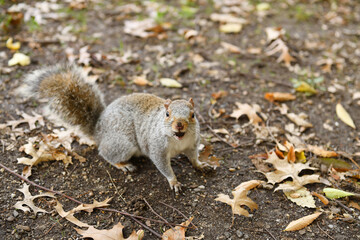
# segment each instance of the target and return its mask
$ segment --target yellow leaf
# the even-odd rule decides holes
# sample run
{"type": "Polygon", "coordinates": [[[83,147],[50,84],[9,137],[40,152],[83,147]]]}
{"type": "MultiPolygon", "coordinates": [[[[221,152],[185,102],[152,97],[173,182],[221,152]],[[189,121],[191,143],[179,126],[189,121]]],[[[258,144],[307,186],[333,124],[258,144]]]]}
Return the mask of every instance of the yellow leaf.
{"type": "Polygon", "coordinates": [[[226,23],[228,24],[221,25],[219,28],[220,31],[226,33],[239,33],[242,29],[242,25],[238,23],[226,23]]]}
{"type": "Polygon", "coordinates": [[[6,43],[6,47],[12,50],[16,50],[15,51],[19,49],[20,49],[21,45],[20,42],[15,42],[14,44],[13,39],[14,38],[9,38],[6,43]]]}
{"type": "Polygon", "coordinates": [[[336,106],[336,111],[337,115],[344,123],[353,128],[356,129],[356,127],[350,115],[349,114],[343,107],[339,102],[336,106]]]}
{"type": "Polygon", "coordinates": [[[256,5],[256,10],[259,11],[265,11],[270,9],[270,4],[265,2],[264,3],[260,3],[256,5]]]}
{"type": "Polygon", "coordinates": [[[315,213],[301,218],[297,220],[290,222],[290,223],[286,228],[284,231],[296,231],[304,228],[309,225],[317,218],[323,213],[321,212],[315,212],[315,213]]]}
{"type": "Polygon", "coordinates": [[[288,199],[300,206],[305,207],[312,208],[316,208],[315,201],[309,190],[304,187],[294,191],[284,192],[288,199]]]}
{"type": "Polygon", "coordinates": [[[307,83],[303,81],[301,81],[301,84],[297,87],[295,89],[296,91],[301,92],[305,92],[315,94],[317,93],[316,89],[315,89],[307,83]]]}
{"type": "Polygon", "coordinates": [[[177,81],[173,79],[167,78],[161,78],[160,81],[161,84],[166,87],[175,88],[181,88],[182,86],[182,84],[177,81]]]}
{"type": "Polygon", "coordinates": [[[13,66],[18,64],[22,66],[25,66],[30,64],[31,63],[30,59],[31,58],[22,53],[15,53],[12,58],[8,62],[8,66],[13,66]]]}

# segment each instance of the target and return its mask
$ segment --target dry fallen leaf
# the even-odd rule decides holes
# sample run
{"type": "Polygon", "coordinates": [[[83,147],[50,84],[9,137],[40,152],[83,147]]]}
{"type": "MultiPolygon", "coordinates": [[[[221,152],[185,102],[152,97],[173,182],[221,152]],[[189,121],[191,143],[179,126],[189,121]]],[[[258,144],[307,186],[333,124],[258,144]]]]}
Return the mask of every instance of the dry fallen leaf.
{"type": "Polygon", "coordinates": [[[295,100],[296,98],[296,96],[290,93],[274,92],[270,93],[266,93],[264,97],[265,97],[265,99],[271,102],[279,101],[280,102],[295,100]]]}
{"type": "Polygon", "coordinates": [[[297,220],[290,222],[290,223],[286,228],[284,231],[296,231],[304,228],[309,225],[317,218],[323,213],[321,212],[315,212],[315,213],[301,218],[297,220]]]}
{"type": "Polygon", "coordinates": [[[212,152],[213,147],[210,145],[206,145],[203,150],[199,154],[199,161],[207,163],[215,169],[220,166],[219,160],[221,159],[214,156],[210,156],[210,155],[212,152]]]}
{"type": "Polygon", "coordinates": [[[228,51],[232,53],[236,53],[238,54],[242,53],[242,50],[238,47],[232,44],[225,42],[221,42],[221,46],[228,51]]]}
{"type": "Polygon", "coordinates": [[[353,201],[350,201],[349,206],[350,207],[356,208],[356,209],[360,211],[360,205],[357,203],[353,201]]]}
{"type": "Polygon", "coordinates": [[[43,193],[38,195],[32,196],[30,192],[29,191],[29,185],[25,184],[24,184],[22,188],[17,190],[24,194],[24,200],[20,201],[19,201],[13,206],[17,209],[21,210],[25,212],[30,212],[30,208],[33,210],[35,215],[39,212],[45,213],[49,213],[45,210],[35,206],[33,201],[37,198],[42,197],[47,197],[56,198],[54,194],[52,193],[43,193]],[[29,207],[27,207],[23,206],[25,205],[29,207]]]}
{"type": "Polygon", "coordinates": [[[142,76],[135,76],[133,79],[133,83],[134,83],[139,86],[144,86],[149,85],[147,86],[152,86],[152,83],[147,79],[145,75],[140,75],[142,76]]]}
{"type": "Polygon", "coordinates": [[[307,184],[312,183],[320,182],[319,175],[313,174],[309,175],[305,175],[299,176],[300,172],[306,169],[311,170],[316,170],[316,168],[309,166],[309,162],[305,163],[306,164],[300,163],[292,163],[288,161],[287,156],[285,159],[281,159],[277,156],[275,152],[268,153],[269,158],[264,162],[272,164],[275,169],[275,171],[263,173],[266,177],[268,179],[268,183],[274,184],[276,183],[282,183],[274,191],[283,190],[284,192],[289,191],[294,191],[298,189],[307,184]],[[288,178],[292,178],[292,181],[288,181],[284,183],[281,182],[288,178]]]}
{"type": "Polygon", "coordinates": [[[212,13],[210,16],[210,18],[212,21],[224,23],[230,23],[245,24],[249,22],[245,19],[236,17],[230,14],[224,14],[212,13]]]}
{"type": "Polygon", "coordinates": [[[86,230],[83,230],[75,228],[75,230],[79,233],[77,234],[81,234],[83,238],[91,238],[94,240],[139,240],[143,239],[144,235],[144,231],[142,230],[137,231],[137,232],[133,231],[131,235],[127,238],[125,239],[123,235],[123,230],[124,226],[119,222],[119,223],[115,225],[112,229],[108,230],[104,229],[105,230],[98,230],[91,226],[86,230]]]}
{"type": "Polygon", "coordinates": [[[97,202],[96,200],[91,204],[81,204],[74,208],[69,211],[65,212],[61,203],[57,201],[57,205],[55,206],[55,210],[58,212],[61,217],[65,218],[69,221],[78,226],[83,227],[89,227],[89,225],[85,223],[81,222],[81,221],[74,217],[74,214],[81,211],[85,211],[90,213],[92,212],[94,208],[104,207],[109,206],[108,202],[112,199],[108,198],[101,202],[97,202]]]}
{"type": "Polygon", "coordinates": [[[220,90],[220,91],[212,93],[211,95],[213,99],[217,100],[223,97],[226,97],[228,94],[228,92],[223,90],[220,90]]]}
{"type": "Polygon", "coordinates": [[[339,102],[336,106],[336,111],[337,115],[344,123],[353,128],[356,129],[356,127],[350,115],[339,102]]]}
{"type": "Polygon", "coordinates": [[[248,207],[249,207],[251,211],[258,208],[258,205],[252,200],[248,197],[247,198],[248,191],[256,187],[260,184],[264,182],[260,180],[250,180],[252,181],[243,182],[232,191],[234,197],[232,200],[228,195],[222,194],[218,194],[218,197],[214,200],[218,201],[223,202],[231,206],[233,214],[243,215],[244,216],[249,217],[249,212],[245,209],[240,206],[244,205],[248,207]]]}
{"type": "Polygon", "coordinates": [[[72,163],[71,156],[68,156],[66,151],[64,150],[66,149],[60,149],[55,148],[50,145],[45,143],[46,139],[44,139],[40,141],[35,137],[28,139],[28,143],[20,147],[20,151],[24,151],[24,152],[32,157],[32,158],[23,157],[19,158],[17,158],[18,162],[19,163],[31,166],[33,166],[45,161],[61,160],[62,161],[66,164],[72,163]]]}
{"type": "Polygon", "coordinates": [[[13,130],[19,125],[23,123],[27,123],[29,126],[30,130],[36,129],[37,128],[36,123],[37,123],[42,126],[44,126],[45,125],[43,116],[38,114],[33,111],[32,113],[34,116],[29,115],[24,112],[21,113],[21,115],[23,118],[24,119],[14,120],[8,121],[8,122],[4,124],[0,124],[0,129],[2,129],[6,127],[7,126],[11,126],[12,130],[13,130]]]}
{"type": "Polygon", "coordinates": [[[270,42],[277,39],[281,37],[286,33],[284,29],[280,27],[274,27],[276,28],[270,27],[269,27],[265,29],[265,31],[267,35],[267,41],[270,42]]]}
{"type": "Polygon", "coordinates": [[[287,113],[286,116],[297,125],[304,128],[304,129],[313,127],[313,125],[309,122],[304,119],[305,117],[305,115],[300,115],[300,114],[298,115],[294,113],[287,113]]]}
{"type": "Polygon", "coordinates": [[[337,153],[333,151],[329,151],[325,150],[321,147],[316,146],[312,145],[307,145],[307,150],[318,156],[329,158],[333,157],[337,157],[338,155],[337,153]]]}
{"type": "Polygon", "coordinates": [[[155,20],[151,18],[146,18],[148,19],[138,20],[130,20],[124,21],[124,32],[131,35],[142,38],[146,38],[153,37],[157,35],[155,31],[151,30],[155,30],[158,25],[155,21],[155,20]]]}
{"type": "Polygon", "coordinates": [[[177,226],[174,228],[170,229],[163,233],[162,240],[181,240],[185,239],[185,233],[187,229],[186,227],[190,224],[194,217],[190,217],[188,220],[180,224],[184,227],[178,226],[177,226]]]}
{"type": "Polygon", "coordinates": [[[266,55],[269,56],[273,55],[279,52],[280,52],[280,54],[277,60],[277,62],[285,62],[286,67],[287,66],[290,66],[292,61],[293,63],[295,60],[289,53],[289,48],[288,48],[283,40],[279,38],[279,39],[274,40],[267,48],[266,51],[266,55]]]}
{"type": "Polygon", "coordinates": [[[239,118],[243,115],[247,115],[249,119],[252,124],[257,124],[264,121],[257,115],[257,112],[261,112],[261,110],[259,106],[255,104],[252,106],[251,106],[248,104],[242,104],[238,102],[234,103],[237,105],[238,109],[234,109],[233,113],[229,116],[237,119],[239,118]]]}
{"type": "Polygon", "coordinates": [[[161,78],[160,81],[161,84],[166,87],[173,88],[181,88],[182,86],[182,84],[175,80],[170,78],[161,78]]]}

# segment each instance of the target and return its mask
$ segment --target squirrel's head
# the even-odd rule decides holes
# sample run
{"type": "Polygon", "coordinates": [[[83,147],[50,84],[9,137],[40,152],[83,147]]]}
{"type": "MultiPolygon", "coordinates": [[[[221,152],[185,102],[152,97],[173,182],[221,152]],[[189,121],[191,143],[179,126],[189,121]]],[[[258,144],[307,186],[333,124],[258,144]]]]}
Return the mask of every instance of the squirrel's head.
{"type": "Polygon", "coordinates": [[[165,100],[164,106],[166,110],[165,115],[166,113],[165,120],[166,122],[171,125],[172,134],[176,139],[181,140],[185,136],[189,126],[193,126],[196,122],[194,110],[194,103],[191,97],[189,101],[183,100],[178,100],[172,101],[169,99],[165,100]]]}

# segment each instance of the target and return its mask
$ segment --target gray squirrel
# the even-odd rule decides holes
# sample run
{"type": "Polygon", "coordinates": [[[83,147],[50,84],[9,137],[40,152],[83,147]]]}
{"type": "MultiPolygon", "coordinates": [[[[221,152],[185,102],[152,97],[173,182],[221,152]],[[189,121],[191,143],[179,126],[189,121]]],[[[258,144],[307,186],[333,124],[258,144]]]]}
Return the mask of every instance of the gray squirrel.
{"type": "Polygon", "coordinates": [[[126,172],[135,170],[135,166],[128,162],[132,156],[146,156],[151,159],[157,168],[167,179],[171,188],[177,193],[181,188],[181,184],[177,179],[171,166],[171,158],[181,153],[186,155],[194,167],[200,169],[209,165],[198,160],[198,150],[200,139],[200,131],[199,124],[194,112],[194,100],[166,100],[151,94],[138,93],[122,96],[106,106],[103,99],[103,95],[95,84],[88,82],[81,69],[73,65],[57,65],[33,71],[25,77],[23,85],[18,88],[17,93],[27,97],[44,98],[48,99],[48,108],[65,123],[72,126],[78,126],[86,134],[94,138],[101,156],[114,166],[126,172]]]}

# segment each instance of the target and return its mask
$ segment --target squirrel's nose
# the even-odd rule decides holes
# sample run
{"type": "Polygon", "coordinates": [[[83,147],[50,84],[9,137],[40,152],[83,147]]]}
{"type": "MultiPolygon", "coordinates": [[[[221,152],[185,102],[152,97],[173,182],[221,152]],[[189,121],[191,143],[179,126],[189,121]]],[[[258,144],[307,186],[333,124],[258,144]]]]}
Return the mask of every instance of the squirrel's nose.
{"type": "Polygon", "coordinates": [[[178,130],[182,130],[184,127],[182,123],[181,122],[177,122],[177,128],[178,130]]]}

